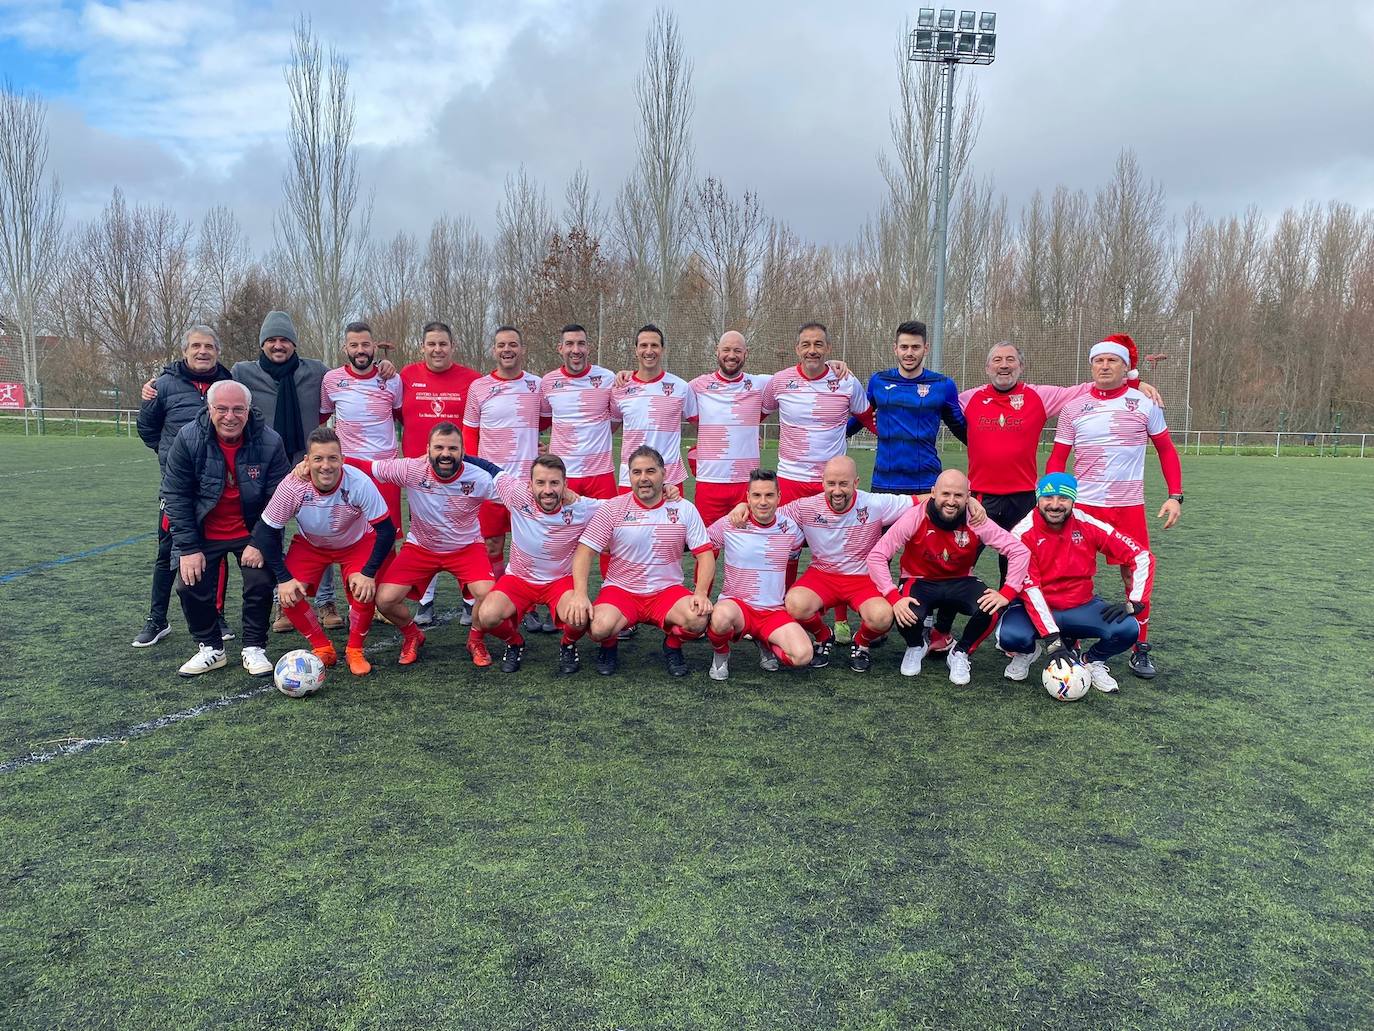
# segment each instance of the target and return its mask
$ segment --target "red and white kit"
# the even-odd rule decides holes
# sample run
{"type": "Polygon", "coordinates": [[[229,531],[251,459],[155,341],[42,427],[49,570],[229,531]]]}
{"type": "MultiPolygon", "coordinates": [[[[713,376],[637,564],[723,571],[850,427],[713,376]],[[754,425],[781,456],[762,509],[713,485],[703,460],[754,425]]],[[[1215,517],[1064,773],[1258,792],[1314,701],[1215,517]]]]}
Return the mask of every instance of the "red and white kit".
{"type": "Polygon", "coordinates": [[[788,561],[798,553],[805,541],[804,534],[791,518],[776,515],[772,523],[760,524],[750,515],[745,527],[735,528],[727,517],[716,520],[708,529],[708,535],[714,548],[723,555],[726,576],[719,598],[732,600],[739,606],[745,622],[741,635],[748,634],[763,642],[782,625],[794,621],[783,607],[788,561]]]}
{"type": "Polygon", "coordinates": [[[698,411],[697,442],[693,452],[695,482],[694,501],[703,519],[709,526],[746,498],[749,474],[760,465],[759,427],[764,417],[776,407],[764,408],[764,389],[771,377],[742,373],[732,380],[724,377],[717,371],[693,378],[689,386],[695,396],[698,411]]]}
{"type": "Polygon", "coordinates": [[[1016,537],[989,520],[976,527],[965,524],[952,529],[941,527],[930,519],[928,504],[921,504],[908,509],[892,526],[868,554],[866,562],[869,575],[878,589],[890,603],[895,603],[901,595],[892,579],[890,565],[891,558],[900,552],[899,572],[901,577],[931,580],[949,580],[972,576],[981,543],[993,547],[1009,559],[1007,580],[1000,593],[1009,601],[1016,599],[1027,572],[1030,556],[1016,537]]]}
{"type": "Polygon", "coordinates": [[[588,524],[579,541],[598,552],[610,552],[610,564],[603,582],[634,594],[645,595],[683,585],[682,556],[687,550],[697,554],[713,550],[697,509],[684,498],[673,503],[662,498],[657,506],[646,509],[632,493],[605,502],[588,524]]]}
{"type": "MultiPolygon", "coordinates": [[[[819,485],[826,462],[846,453],[846,430],[850,415],[862,415],[869,407],[863,384],[851,374],[841,379],[829,367],[817,378],[809,379],[798,365],[775,373],[764,386],[763,411],[778,410],[780,427],[778,459],[778,477],[793,484],[819,485]]],[[[794,492],[787,489],[785,496],[794,492]]]]}
{"type": "Polygon", "coordinates": [[[570,506],[562,506],[553,513],[546,513],[538,505],[528,483],[503,471],[494,481],[502,505],[509,510],[512,538],[510,562],[493,589],[506,595],[515,604],[517,620],[537,604],[546,604],[553,613],[560,598],[574,586],[571,574],[573,555],[587,524],[604,502],[583,497],[570,506]]]}
{"type": "Polygon", "coordinates": [[[882,537],[884,526],[903,516],[916,499],[910,496],[879,494],[857,491],[846,512],[835,514],[822,493],[783,505],[777,517],[793,519],[801,530],[812,553],[812,560],[795,585],[815,592],[825,608],[842,602],[856,608],[871,598],[881,596],[868,574],[866,557],[882,537]]]}
{"type": "Polygon", "coordinates": [[[283,529],[292,518],[296,519],[298,532],[292,542],[303,539],[315,548],[328,551],[348,549],[370,533],[372,524],[388,516],[386,505],[379,491],[366,474],[351,466],[343,466],[341,480],[332,492],[322,494],[310,481],[291,476],[284,478],[274,492],[262,514],[263,521],[276,529],[283,529]]]}
{"type": "Polygon", "coordinates": [[[623,424],[618,483],[623,489],[629,486],[628,459],[635,449],[645,445],[655,448],[663,456],[665,465],[665,483],[679,485],[685,481],[686,473],[680,454],[682,421],[696,419],[698,412],[697,400],[688,383],[671,373],[661,372],[657,378],[647,381],[640,379],[637,372],[625,385],[612,388],[611,418],[623,424]]]}
{"type": "Polygon", "coordinates": [[[404,366],[400,374],[403,389],[401,453],[406,457],[424,457],[428,450],[429,435],[434,426],[442,422],[449,422],[462,428],[466,401],[472,383],[481,378],[480,374],[466,366],[456,364],[437,374],[421,361],[404,366]]]}
{"type": "Polygon", "coordinates": [[[613,474],[611,397],[615,376],[614,372],[592,364],[580,374],[574,375],[561,368],[544,375],[541,381],[541,416],[553,419],[549,451],[564,460],[569,479],[613,474]]]}
{"type": "Polygon", "coordinates": [[[343,454],[348,457],[367,460],[392,459],[398,454],[395,425],[396,414],[402,407],[402,387],[400,379],[394,376],[385,381],[381,380],[375,367],[364,374],[357,374],[348,365],[328,371],[323,378],[321,389],[321,414],[333,415],[343,454]]]}
{"type": "MultiPolygon", "coordinates": [[[[464,450],[498,465],[518,476],[528,478],[533,461],[538,455],[540,427],[540,378],[527,372],[507,381],[494,372],[475,381],[469,388],[463,419],[464,450]]],[[[483,536],[489,538],[502,536],[511,528],[508,510],[499,504],[486,503],[479,516],[483,536]]]]}

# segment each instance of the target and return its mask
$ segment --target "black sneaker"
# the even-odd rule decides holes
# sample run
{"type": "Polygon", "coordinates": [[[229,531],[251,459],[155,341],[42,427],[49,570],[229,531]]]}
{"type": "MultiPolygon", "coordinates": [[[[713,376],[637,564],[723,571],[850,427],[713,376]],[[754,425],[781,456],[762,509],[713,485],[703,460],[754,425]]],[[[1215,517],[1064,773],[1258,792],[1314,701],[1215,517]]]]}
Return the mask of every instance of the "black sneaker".
{"type": "Polygon", "coordinates": [[[235,636],[234,632],[222,615],[220,616],[218,622],[219,633],[222,641],[232,640],[235,636]]]}
{"type": "Polygon", "coordinates": [[[868,648],[852,644],[848,661],[849,668],[853,671],[859,673],[867,672],[871,665],[871,658],[868,648]]]}
{"type": "Polygon", "coordinates": [[[513,673],[520,670],[525,647],[523,643],[518,645],[514,644],[508,644],[501,662],[501,670],[505,673],[513,673]]]}
{"type": "Polygon", "coordinates": [[[687,676],[689,672],[687,664],[681,648],[671,648],[665,641],[662,647],[662,652],[668,672],[675,677],[682,677],[687,676]]]}
{"type": "Polygon", "coordinates": [[[556,623],[554,617],[553,610],[546,608],[545,614],[540,621],[539,631],[543,633],[548,634],[559,632],[559,628],[556,623]]]}
{"type": "Polygon", "coordinates": [[[635,623],[627,626],[617,633],[617,639],[621,641],[632,639],[639,631],[639,624],[635,623]]]}
{"type": "Polygon", "coordinates": [[[832,638],[822,642],[817,642],[813,649],[813,657],[810,663],[811,668],[818,669],[827,667],[830,663],[834,642],[832,638]]]}
{"type": "Polygon", "coordinates": [[[1157,674],[1157,669],[1150,656],[1151,645],[1147,644],[1137,644],[1129,661],[1129,666],[1134,675],[1142,679],[1153,679],[1157,674]]]}
{"type": "Polygon", "coordinates": [[[154,645],[170,634],[170,625],[164,622],[160,623],[155,619],[150,617],[146,622],[142,630],[132,641],[132,646],[136,648],[142,648],[154,645]]]}
{"type": "Polygon", "coordinates": [[[615,674],[618,669],[618,648],[599,646],[596,655],[596,670],[599,675],[607,676],[615,674]]]}
{"type": "Polygon", "coordinates": [[[564,644],[560,646],[559,654],[558,673],[563,676],[574,675],[580,672],[580,659],[575,642],[571,644],[564,644]]]}

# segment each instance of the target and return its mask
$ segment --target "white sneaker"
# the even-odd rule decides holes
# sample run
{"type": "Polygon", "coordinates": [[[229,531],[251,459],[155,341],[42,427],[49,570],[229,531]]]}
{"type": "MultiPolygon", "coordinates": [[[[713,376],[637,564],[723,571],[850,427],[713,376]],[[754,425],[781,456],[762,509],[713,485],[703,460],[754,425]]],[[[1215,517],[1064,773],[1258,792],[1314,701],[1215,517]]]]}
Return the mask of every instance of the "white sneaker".
{"type": "Polygon", "coordinates": [[[928,645],[924,644],[918,646],[910,646],[906,648],[900,666],[900,673],[904,676],[912,677],[917,676],[921,672],[923,660],[928,650],[928,645]]]}
{"type": "Polygon", "coordinates": [[[272,673],[274,668],[272,661],[268,658],[264,648],[247,646],[242,648],[241,659],[243,667],[251,676],[264,676],[272,673]]]}
{"type": "Polygon", "coordinates": [[[223,668],[226,664],[226,657],[223,649],[200,643],[197,653],[179,668],[179,674],[184,677],[192,677],[216,669],[223,668]]]}
{"type": "Polygon", "coordinates": [[[951,648],[947,655],[947,665],[949,669],[949,679],[951,683],[962,686],[971,683],[971,666],[970,659],[967,653],[957,648],[951,648]]]}
{"type": "Polygon", "coordinates": [[[1104,661],[1093,661],[1086,664],[1090,675],[1092,688],[1104,693],[1116,693],[1120,690],[1118,683],[1111,675],[1108,667],[1104,661]]]}
{"type": "Polygon", "coordinates": [[[729,653],[713,653],[712,662],[709,671],[710,678],[717,681],[723,681],[728,679],[729,675],[728,662],[729,664],[729,653]]]}
{"type": "Polygon", "coordinates": [[[754,640],[758,649],[760,659],[759,664],[762,669],[769,672],[774,672],[779,670],[780,666],[780,662],[777,656],[772,652],[771,647],[762,641],[754,640]]]}
{"type": "Polygon", "coordinates": [[[1023,681],[1027,679],[1032,664],[1042,654],[1042,645],[1036,641],[1033,653],[1017,653],[1012,656],[1011,660],[1004,670],[1004,678],[1013,681],[1023,681]]]}

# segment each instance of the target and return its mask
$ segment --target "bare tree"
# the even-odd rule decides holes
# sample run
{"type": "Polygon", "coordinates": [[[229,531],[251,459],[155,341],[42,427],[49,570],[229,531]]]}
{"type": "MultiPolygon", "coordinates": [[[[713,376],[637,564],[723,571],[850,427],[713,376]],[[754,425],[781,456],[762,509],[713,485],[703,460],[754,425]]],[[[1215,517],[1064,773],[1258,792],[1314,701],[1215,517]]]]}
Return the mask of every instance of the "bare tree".
{"type": "Polygon", "coordinates": [[[166,207],[149,208],[139,206],[134,213],[139,238],[144,249],[147,267],[151,329],[154,341],[161,348],[164,355],[175,356],[179,348],[181,333],[201,315],[203,300],[202,282],[194,258],[193,228],[190,222],[180,218],[166,207]]]}
{"type": "Polygon", "coordinates": [[[232,299],[242,282],[250,265],[249,247],[245,233],[231,209],[222,204],[211,207],[202,220],[197,250],[197,263],[204,292],[204,307],[209,320],[217,326],[221,326],[232,299]]]}
{"type": "Polygon", "coordinates": [[[720,180],[708,176],[694,191],[687,206],[690,236],[700,268],[710,290],[717,336],[728,328],[741,326],[748,314],[751,287],[766,250],[768,224],[757,194],[747,191],[737,200],[730,195],[720,180]]]}
{"type": "Polygon", "coordinates": [[[64,211],[57,178],[46,178],[48,147],[45,106],[37,95],[17,93],[8,82],[0,86],[0,300],[9,311],[20,338],[25,389],[34,404],[40,401],[37,328],[44,297],[56,280],[61,252],[64,211]]]}
{"type": "Polygon", "coordinates": [[[472,221],[465,216],[454,219],[441,215],[431,230],[423,268],[426,305],[424,320],[442,320],[453,328],[457,345],[469,363],[480,367],[490,311],[493,303],[491,257],[486,243],[472,221]]]}
{"type": "Polygon", "coordinates": [[[107,374],[123,395],[133,397],[139,383],[158,371],[166,352],[155,335],[155,313],[152,299],[150,250],[139,211],[129,207],[118,187],[101,215],[78,235],[69,249],[70,267],[79,280],[77,288],[83,310],[77,317],[87,332],[104,346],[107,374]]]}
{"type": "Polygon", "coordinates": [[[364,304],[377,340],[391,343],[401,348],[398,357],[417,341],[422,317],[421,313],[424,278],[423,262],[415,238],[408,233],[399,232],[383,246],[375,244],[369,248],[363,294],[364,304]]]}
{"type": "Polygon", "coordinates": [[[588,238],[599,238],[603,235],[605,218],[600,205],[599,196],[591,190],[588,173],[580,164],[569,180],[565,188],[563,224],[565,236],[580,229],[588,238]]]}
{"type": "Polygon", "coordinates": [[[531,308],[540,267],[555,229],[555,222],[543,190],[521,166],[515,174],[506,177],[504,198],[497,212],[498,230],[495,245],[495,297],[498,317],[503,321],[518,321],[531,308]]]}
{"type": "Polygon", "coordinates": [[[306,334],[315,354],[322,357],[331,351],[346,318],[355,307],[361,283],[360,250],[369,233],[370,205],[358,212],[359,185],[353,148],[354,106],[349,93],[347,61],[331,47],[327,64],[307,20],[296,24],[291,61],[284,72],[291,100],[290,168],[283,182],[285,206],[276,219],[276,239],[305,300],[306,334]]]}
{"type": "Polygon", "coordinates": [[[1118,158],[1112,180],[1098,192],[1094,205],[1100,275],[1098,291],[1104,312],[1122,326],[1131,320],[1154,314],[1162,310],[1166,296],[1169,254],[1169,230],[1163,189],[1159,184],[1145,179],[1133,152],[1125,149],[1118,158]]]}

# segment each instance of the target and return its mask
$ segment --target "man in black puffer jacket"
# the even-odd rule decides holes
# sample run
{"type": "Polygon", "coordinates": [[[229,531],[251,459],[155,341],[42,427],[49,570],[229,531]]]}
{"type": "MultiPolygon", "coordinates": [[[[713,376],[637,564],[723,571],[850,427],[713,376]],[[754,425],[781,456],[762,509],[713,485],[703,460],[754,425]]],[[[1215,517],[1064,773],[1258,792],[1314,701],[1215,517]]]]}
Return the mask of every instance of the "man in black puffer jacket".
{"type": "MultiPolygon", "coordinates": [[[[212,383],[230,378],[230,372],[219,362],[220,344],[215,331],[206,325],[195,325],[183,335],[182,359],[167,366],[155,382],[156,396],[141,404],[137,421],[138,433],[146,445],[157,453],[160,468],[165,472],[166,457],[179,430],[205,410],[205,395],[212,383]]],[[[168,607],[175,574],[171,566],[172,536],[164,507],[160,498],[157,528],[157,553],[153,574],[151,605],[145,625],[132,644],[136,649],[154,645],[170,633],[168,607]]],[[[228,567],[222,565],[219,575],[223,576],[228,567]]]]}
{"type": "Polygon", "coordinates": [[[176,587],[187,623],[199,651],[178,670],[188,678],[226,665],[223,641],[219,635],[214,571],[221,559],[232,553],[238,561],[243,584],[242,665],[252,676],[268,675],[274,670],[265,650],[274,579],[249,535],[276,487],[290,470],[282,439],[252,406],[252,396],[248,388],[233,380],[213,384],[207,394],[207,408],[177,434],[166,460],[161,490],[170,520],[178,572],[176,587]]]}

